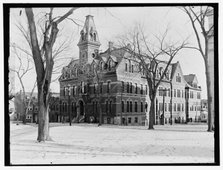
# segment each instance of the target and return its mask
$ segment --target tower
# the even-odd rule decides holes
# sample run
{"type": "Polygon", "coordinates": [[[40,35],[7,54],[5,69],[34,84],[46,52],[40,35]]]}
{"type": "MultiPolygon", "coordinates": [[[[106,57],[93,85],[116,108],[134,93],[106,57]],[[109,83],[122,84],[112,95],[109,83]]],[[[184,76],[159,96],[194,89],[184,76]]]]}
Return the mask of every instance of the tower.
{"type": "Polygon", "coordinates": [[[91,63],[93,59],[96,55],[96,53],[98,53],[99,48],[101,44],[100,44],[97,31],[94,23],[93,16],[87,14],[84,26],[80,33],[80,39],[78,44],[79,50],[79,58],[80,64],[82,64],[91,63]]]}

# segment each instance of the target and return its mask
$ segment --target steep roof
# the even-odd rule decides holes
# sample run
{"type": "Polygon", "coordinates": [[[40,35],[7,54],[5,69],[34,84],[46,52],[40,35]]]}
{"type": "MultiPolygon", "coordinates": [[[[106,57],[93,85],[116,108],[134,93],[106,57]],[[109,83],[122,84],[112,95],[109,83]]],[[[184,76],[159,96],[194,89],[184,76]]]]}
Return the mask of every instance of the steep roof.
{"type": "Polygon", "coordinates": [[[184,78],[186,82],[190,84],[191,83],[194,81],[195,75],[196,74],[190,74],[188,75],[184,75],[184,78]]]}
{"type": "Polygon", "coordinates": [[[171,64],[172,68],[171,75],[171,79],[172,79],[177,67],[179,63],[178,61],[177,63],[175,63],[171,64]]]}

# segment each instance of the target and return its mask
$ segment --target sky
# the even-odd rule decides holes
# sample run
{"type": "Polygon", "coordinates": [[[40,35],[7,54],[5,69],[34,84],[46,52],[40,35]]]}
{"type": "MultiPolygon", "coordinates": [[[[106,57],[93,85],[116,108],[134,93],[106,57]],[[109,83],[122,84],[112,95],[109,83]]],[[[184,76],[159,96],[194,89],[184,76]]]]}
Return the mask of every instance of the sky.
{"type": "MultiPolygon", "coordinates": [[[[118,37],[133,29],[136,24],[141,24],[143,27],[146,35],[150,38],[152,43],[154,40],[154,35],[162,34],[168,27],[168,40],[180,42],[187,39],[191,46],[196,46],[197,44],[191,24],[187,15],[179,9],[175,7],[114,7],[110,8],[82,8],[75,10],[73,14],[69,17],[79,24],[79,27],[70,20],[65,20],[60,26],[59,24],[60,33],[56,43],[56,46],[64,41],[69,42],[69,48],[62,54],[61,52],[61,58],[55,65],[60,65],[58,71],[60,72],[63,66],[66,66],[72,58],[78,59],[79,50],[77,44],[79,40],[81,28],[84,24],[85,18],[89,14],[94,16],[94,20],[101,44],[100,49],[101,52],[108,48],[108,42],[113,41],[115,45],[118,41],[118,37]]],[[[199,52],[191,49],[184,49],[174,58],[173,62],[179,61],[184,75],[189,74],[196,74],[199,84],[202,89],[202,98],[206,98],[206,84],[204,62],[202,57],[199,52]]],[[[21,33],[15,25],[16,23],[21,22],[26,28],[26,18],[24,9],[20,15],[20,9],[12,9],[10,12],[10,43],[18,44],[28,50],[28,47],[21,33]]],[[[31,91],[36,78],[35,75],[35,69],[33,68],[23,79],[26,91],[31,91]]],[[[49,11],[47,7],[46,9],[34,9],[36,22],[41,23],[41,16],[43,16],[44,12],[49,11]]],[[[11,53],[8,66],[18,68],[18,60],[14,59],[15,55],[11,53]]],[[[55,15],[53,16],[60,16],[70,9],[67,8],[54,9],[55,15]]],[[[56,81],[51,84],[51,90],[54,92],[59,92],[59,82],[56,81]]],[[[15,78],[15,91],[19,91],[21,87],[17,78],[15,78]]],[[[24,60],[23,66],[26,67],[26,60],[24,60]]],[[[52,77],[55,78],[59,75],[57,74],[52,77]]],[[[24,53],[20,53],[18,54],[24,55],[24,53]]]]}

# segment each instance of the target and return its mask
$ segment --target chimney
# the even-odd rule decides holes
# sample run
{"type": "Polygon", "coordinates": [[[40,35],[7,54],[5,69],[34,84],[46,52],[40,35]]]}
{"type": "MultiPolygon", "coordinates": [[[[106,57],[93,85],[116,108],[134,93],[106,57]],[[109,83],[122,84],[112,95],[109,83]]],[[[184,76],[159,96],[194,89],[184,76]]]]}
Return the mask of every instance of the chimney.
{"type": "Polygon", "coordinates": [[[110,52],[113,48],[113,42],[109,41],[108,45],[109,47],[110,52]]]}

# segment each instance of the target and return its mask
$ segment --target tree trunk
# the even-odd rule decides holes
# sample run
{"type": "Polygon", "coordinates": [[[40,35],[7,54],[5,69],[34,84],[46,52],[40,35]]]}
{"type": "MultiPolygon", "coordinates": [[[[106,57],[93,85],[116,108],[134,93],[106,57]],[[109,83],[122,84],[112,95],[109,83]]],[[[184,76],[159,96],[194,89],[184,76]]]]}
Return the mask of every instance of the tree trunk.
{"type": "Polygon", "coordinates": [[[215,90],[211,88],[213,88],[211,85],[212,81],[211,83],[211,74],[209,65],[208,60],[205,60],[205,65],[206,73],[205,71],[206,76],[207,90],[208,107],[208,131],[213,131],[214,129],[214,111],[213,109],[214,105],[213,107],[214,94],[211,93],[213,93],[212,90],[214,91],[215,90]]]}
{"type": "Polygon", "coordinates": [[[38,104],[39,109],[38,116],[38,135],[37,139],[39,142],[48,140],[52,140],[51,139],[49,135],[49,105],[46,105],[44,101],[46,100],[45,95],[44,95],[42,90],[38,92],[38,99],[39,97],[38,104]]]}
{"type": "Polygon", "coordinates": [[[149,114],[149,124],[148,129],[154,129],[153,124],[154,126],[154,121],[155,107],[155,98],[154,96],[151,100],[151,102],[149,114]]]}

